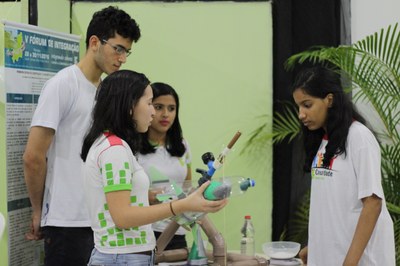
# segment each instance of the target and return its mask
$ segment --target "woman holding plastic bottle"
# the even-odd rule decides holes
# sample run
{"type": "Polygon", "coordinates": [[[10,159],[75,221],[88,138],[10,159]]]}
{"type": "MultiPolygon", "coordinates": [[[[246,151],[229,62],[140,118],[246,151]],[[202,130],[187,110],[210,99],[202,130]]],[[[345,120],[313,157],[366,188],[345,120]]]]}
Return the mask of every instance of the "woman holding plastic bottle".
{"type": "Polygon", "coordinates": [[[88,265],[154,265],[154,257],[155,239],[151,224],[157,221],[189,211],[215,212],[226,206],[227,200],[215,201],[204,200],[203,193],[208,184],[204,185],[184,199],[169,202],[150,206],[148,197],[149,179],[143,169],[138,163],[135,154],[140,150],[140,134],[147,131],[155,113],[152,102],[153,94],[149,80],[142,74],[127,70],[121,70],[111,74],[104,79],[99,87],[95,105],[93,111],[93,119],[92,124],[84,139],[81,153],[81,157],[85,163],[84,168],[84,188],[91,221],[91,226],[94,232],[95,245],[88,265]]]}

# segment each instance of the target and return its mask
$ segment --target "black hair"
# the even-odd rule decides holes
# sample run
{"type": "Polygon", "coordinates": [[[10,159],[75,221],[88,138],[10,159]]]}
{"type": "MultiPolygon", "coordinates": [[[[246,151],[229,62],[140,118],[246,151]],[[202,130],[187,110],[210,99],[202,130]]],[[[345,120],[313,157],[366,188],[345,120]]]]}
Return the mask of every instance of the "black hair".
{"type": "Polygon", "coordinates": [[[134,105],[138,102],[143,95],[146,88],[151,83],[144,74],[128,70],[120,70],[108,75],[100,84],[96,97],[96,102],[92,112],[92,123],[84,139],[80,157],[85,161],[90,148],[95,141],[103,132],[107,130],[112,134],[114,134],[127,142],[134,154],[139,150],[140,142],[140,134],[136,129],[136,124],[133,120],[131,113],[134,105]]]}
{"type": "Polygon", "coordinates": [[[302,131],[304,140],[304,144],[306,153],[305,170],[310,171],[313,159],[317,152],[320,144],[324,135],[327,134],[329,139],[324,156],[322,167],[328,168],[332,158],[343,153],[346,155],[346,145],[349,129],[354,120],[358,121],[365,125],[365,120],[357,111],[349,96],[343,90],[341,75],[335,70],[320,66],[316,67],[308,68],[302,71],[298,74],[292,87],[292,92],[299,89],[311,96],[323,99],[329,94],[333,94],[333,99],[332,106],[328,109],[327,116],[327,132],[322,128],[315,130],[310,130],[302,124],[302,131]]]}
{"type": "Polygon", "coordinates": [[[103,9],[94,13],[92,18],[88,26],[86,36],[86,48],[90,47],[89,46],[89,41],[90,37],[94,35],[98,37],[102,41],[114,37],[116,33],[135,42],[139,40],[141,34],[139,26],[134,19],[131,18],[125,11],[118,9],[118,7],[109,6],[109,7],[103,9]]]}
{"type": "MultiPolygon", "coordinates": [[[[153,101],[157,98],[164,95],[171,95],[175,99],[176,105],[176,113],[175,120],[166,134],[166,148],[170,155],[180,157],[185,153],[186,149],[183,143],[182,131],[181,126],[179,120],[179,99],[178,95],[174,89],[170,85],[159,82],[150,84],[153,90],[153,101]]],[[[155,146],[151,144],[148,138],[148,131],[142,134],[143,139],[140,151],[140,153],[144,154],[155,153],[155,146]]]]}

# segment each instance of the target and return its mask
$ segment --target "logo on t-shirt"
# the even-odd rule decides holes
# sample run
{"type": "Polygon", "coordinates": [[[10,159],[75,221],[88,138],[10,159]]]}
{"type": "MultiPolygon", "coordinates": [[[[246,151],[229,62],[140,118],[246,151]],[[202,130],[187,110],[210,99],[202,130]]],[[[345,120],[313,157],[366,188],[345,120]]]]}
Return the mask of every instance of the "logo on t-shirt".
{"type": "Polygon", "coordinates": [[[311,177],[314,179],[324,179],[327,177],[333,177],[333,172],[332,167],[334,162],[336,158],[336,156],[333,157],[330,161],[330,163],[328,167],[324,167],[323,165],[323,161],[324,155],[323,153],[319,151],[315,157],[312,163],[311,172],[311,177]]]}

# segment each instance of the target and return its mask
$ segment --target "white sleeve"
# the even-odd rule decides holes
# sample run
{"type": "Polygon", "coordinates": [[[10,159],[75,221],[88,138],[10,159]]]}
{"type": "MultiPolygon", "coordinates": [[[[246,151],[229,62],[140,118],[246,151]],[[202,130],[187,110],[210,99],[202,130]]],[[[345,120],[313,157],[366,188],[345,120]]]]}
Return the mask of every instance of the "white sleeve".
{"type": "Polygon", "coordinates": [[[185,161],[186,165],[191,166],[192,158],[190,147],[188,142],[184,139],[183,138],[183,143],[185,147],[186,150],[184,155],[185,157],[185,161]]]}
{"type": "Polygon", "coordinates": [[[73,96],[69,86],[69,82],[66,82],[66,79],[55,78],[53,77],[52,79],[48,80],[45,84],[39,97],[38,105],[37,106],[32,119],[31,126],[41,126],[51,128],[57,131],[58,126],[60,122],[71,107],[73,100],[73,96]]]}
{"type": "Polygon", "coordinates": [[[98,164],[101,170],[103,185],[104,192],[108,192],[124,190],[131,190],[132,187],[131,180],[133,172],[132,165],[131,165],[127,148],[122,145],[116,145],[109,147],[100,153],[98,160],[98,164]]]}
{"type": "Polygon", "coordinates": [[[381,181],[382,178],[381,173],[381,157],[379,145],[372,133],[368,129],[366,130],[357,131],[357,134],[353,134],[349,141],[352,142],[351,148],[352,152],[353,163],[358,185],[358,198],[361,199],[370,196],[374,194],[381,198],[384,197],[381,181]]]}

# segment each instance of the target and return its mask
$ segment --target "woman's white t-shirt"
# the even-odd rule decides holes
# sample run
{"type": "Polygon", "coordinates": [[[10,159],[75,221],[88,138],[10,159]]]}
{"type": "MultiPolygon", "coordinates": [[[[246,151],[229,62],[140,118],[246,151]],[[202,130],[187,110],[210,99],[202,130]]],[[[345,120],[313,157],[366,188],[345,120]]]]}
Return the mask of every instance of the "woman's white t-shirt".
{"type": "MultiPolygon", "coordinates": [[[[161,187],[169,186],[170,182],[173,181],[180,185],[183,183],[187,176],[188,168],[191,164],[191,157],[190,148],[186,140],[182,140],[186,149],[185,153],[181,157],[171,156],[165,146],[157,146],[154,153],[150,153],[145,155],[142,154],[138,154],[138,163],[142,166],[149,177],[153,187],[161,187]]],[[[166,220],[159,221],[153,224],[153,231],[162,232],[169,225],[170,221],[169,219],[164,219],[166,220]]],[[[181,235],[185,235],[187,231],[180,226],[176,234],[181,235]]]]}
{"type": "Polygon", "coordinates": [[[395,266],[395,257],[393,223],[386,206],[381,181],[381,163],[380,148],[375,138],[370,130],[359,122],[353,122],[349,130],[346,147],[346,153],[332,159],[329,169],[322,167],[322,160],[328,140],[324,138],[312,164],[312,179],[309,224],[308,259],[308,266],[337,266],[342,264],[352,241],[360,214],[363,206],[362,199],[373,194],[382,199],[382,209],[372,235],[358,265],[363,266],[395,266]]]}
{"type": "Polygon", "coordinates": [[[91,219],[91,226],[94,232],[95,247],[102,253],[113,254],[135,253],[145,251],[153,250],[155,247],[155,237],[150,224],[126,229],[121,229],[116,227],[109,212],[106,199],[106,193],[116,191],[127,190],[131,190],[131,206],[149,206],[148,195],[149,183],[149,179],[143,169],[138,163],[127,143],[114,135],[109,136],[103,135],[94,142],[90,149],[84,167],[84,188],[86,195],[89,212],[91,219]]]}

